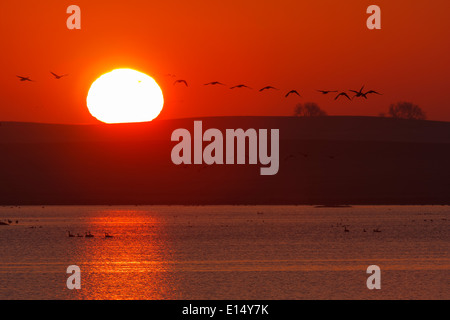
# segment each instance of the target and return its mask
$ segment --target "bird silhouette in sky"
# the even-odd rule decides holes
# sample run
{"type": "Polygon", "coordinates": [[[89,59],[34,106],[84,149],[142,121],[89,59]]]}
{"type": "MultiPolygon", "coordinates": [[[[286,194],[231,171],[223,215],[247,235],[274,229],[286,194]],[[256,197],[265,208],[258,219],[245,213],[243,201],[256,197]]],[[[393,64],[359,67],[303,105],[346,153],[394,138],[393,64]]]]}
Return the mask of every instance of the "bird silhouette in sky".
{"type": "Polygon", "coordinates": [[[22,81],[27,81],[34,82],[34,80],[32,80],[28,77],[18,76],[17,74],[17,76],[20,80],[18,81],[24,82],[22,81]]]}
{"type": "Polygon", "coordinates": [[[382,94],[376,91],[372,90],[369,91],[365,93],[365,95],[369,94],[373,94],[382,95],[382,94]]]}
{"type": "Polygon", "coordinates": [[[319,92],[325,95],[331,93],[336,93],[339,91],[335,90],[331,91],[332,90],[316,90],[319,92]]]}
{"type": "Polygon", "coordinates": [[[292,90],[290,91],[285,95],[286,99],[289,95],[294,94],[298,95],[300,98],[301,96],[296,90],[292,90]]]}
{"type": "Polygon", "coordinates": [[[373,94],[382,95],[382,94],[378,92],[373,90],[370,90],[365,93],[362,93],[362,98],[363,96],[366,100],[367,99],[367,95],[369,94],[373,94]]]}
{"type": "Polygon", "coordinates": [[[253,89],[243,84],[239,84],[239,85],[234,86],[229,89],[242,88],[244,88],[253,89]]]}
{"type": "Polygon", "coordinates": [[[364,87],[364,85],[359,91],[353,90],[349,90],[355,94],[353,98],[357,98],[362,97],[366,99],[368,94],[375,94],[380,95],[382,94],[378,92],[373,90],[370,90],[364,93],[363,91],[364,87]]]}
{"type": "Polygon", "coordinates": [[[186,81],[184,80],[176,80],[174,83],[174,85],[178,83],[183,83],[187,86],[185,87],[188,87],[188,85],[186,81]]]}
{"type": "Polygon", "coordinates": [[[348,93],[342,92],[340,93],[336,96],[334,100],[337,100],[339,97],[343,96],[350,100],[351,101],[352,99],[346,94],[348,93]]]}
{"type": "Polygon", "coordinates": [[[68,76],[68,74],[60,75],[58,75],[52,72],[50,72],[56,79],[60,79],[65,76],[68,76]]]}
{"type": "Polygon", "coordinates": [[[364,87],[364,84],[359,91],[353,90],[349,90],[354,93],[355,93],[355,96],[353,97],[360,97],[364,95],[363,91],[364,87]]]}
{"type": "Polygon", "coordinates": [[[271,89],[278,90],[278,89],[272,86],[266,86],[262,88],[258,91],[261,92],[265,90],[270,90],[271,89]]]}
{"type": "Polygon", "coordinates": [[[205,86],[210,85],[226,85],[222,83],[217,81],[212,81],[214,82],[211,82],[204,84],[205,86]]]}

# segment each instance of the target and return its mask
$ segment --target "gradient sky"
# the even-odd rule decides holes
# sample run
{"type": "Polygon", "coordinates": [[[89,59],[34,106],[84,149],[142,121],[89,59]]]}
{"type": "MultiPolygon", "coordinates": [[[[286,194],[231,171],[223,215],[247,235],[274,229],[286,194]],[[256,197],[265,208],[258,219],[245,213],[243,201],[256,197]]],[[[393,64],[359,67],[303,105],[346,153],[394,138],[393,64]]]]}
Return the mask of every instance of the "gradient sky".
{"type": "Polygon", "coordinates": [[[171,0],[157,1],[139,0],[117,1],[80,0],[70,1],[19,1],[5,0],[0,3],[1,62],[0,85],[0,121],[27,121],[53,123],[98,123],[87,111],[86,96],[91,83],[102,74],[115,68],[128,67],[144,72],[155,78],[162,88],[166,102],[159,119],[205,116],[238,115],[292,115],[295,103],[314,101],[331,115],[376,115],[387,110],[391,102],[410,101],[421,106],[432,120],[450,121],[448,94],[450,66],[450,30],[448,16],[450,5],[448,0],[417,1],[389,0],[245,1],[177,1],[171,0]],[[334,101],[332,96],[320,96],[315,89],[346,90],[360,88],[364,83],[367,88],[383,92],[384,96],[371,96],[368,101],[334,101]],[[366,8],[374,3],[382,8],[382,30],[367,30],[366,25],[366,8]],[[206,87],[202,84],[217,80],[230,86],[244,83],[256,89],[271,84],[283,90],[260,93],[255,90],[231,90],[221,87],[206,87]],[[82,30],[67,30],[66,25],[66,9],[71,3],[81,7],[82,30]],[[166,75],[173,74],[188,81],[189,87],[173,86],[174,79],[166,75]],[[296,88],[304,97],[284,99],[284,93],[296,88]],[[49,71],[71,75],[58,81],[50,75],[49,71]],[[15,75],[28,76],[38,82],[19,82],[15,75]]]}

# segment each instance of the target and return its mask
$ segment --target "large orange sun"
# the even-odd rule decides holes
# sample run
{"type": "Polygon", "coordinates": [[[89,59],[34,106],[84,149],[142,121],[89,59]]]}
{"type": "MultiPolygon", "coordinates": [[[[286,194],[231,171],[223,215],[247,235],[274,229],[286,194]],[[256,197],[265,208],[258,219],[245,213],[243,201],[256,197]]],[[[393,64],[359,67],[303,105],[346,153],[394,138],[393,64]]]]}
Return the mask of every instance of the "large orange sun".
{"type": "Polygon", "coordinates": [[[92,116],[105,123],[118,123],[141,122],[150,121],[157,117],[163,108],[164,101],[162,91],[154,79],[147,75],[132,69],[116,69],[112,71],[104,74],[94,81],[89,90],[87,98],[87,106],[92,116]]]}

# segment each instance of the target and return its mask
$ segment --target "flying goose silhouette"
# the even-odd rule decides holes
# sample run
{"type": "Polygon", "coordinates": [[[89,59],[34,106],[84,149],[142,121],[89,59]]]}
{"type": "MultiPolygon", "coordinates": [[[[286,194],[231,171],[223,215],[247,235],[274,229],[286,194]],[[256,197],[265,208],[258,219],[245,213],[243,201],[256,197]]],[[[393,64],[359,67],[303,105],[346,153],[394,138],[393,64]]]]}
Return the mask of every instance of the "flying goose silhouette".
{"type": "Polygon", "coordinates": [[[204,84],[205,86],[210,85],[226,85],[222,83],[217,81],[212,81],[214,82],[211,82],[204,84]]]}
{"type": "Polygon", "coordinates": [[[371,90],[367,91],[368,92],[362,94],[362,96],[366,99],[367,99],[367,95],[369,94],[373,94],[382,95],[382,94],[378,92],[373,90],[371,90]]]}
{"type": "Polygon", "coordinates": [[[336,93],[339,91],[335,90],[331,91],[332,90],[316,90],[319,92],[325,95],[331,93],[336,93]]]}
{"type": "Polygon", "coordinates": [[[253,89],[249,87],[244,84],[241,84],[234,86],[229,89],[242,88],[244,88],[253,89]]]}
{"type": "Polygon", "coordinates": [[[294,158],[296,157],[292,154],[290,154],[284,158],[284,161],[286,161],[292,158],[294,158]]]}
{"type": "Polygon", "coordinates": [[[20,80],[18,80],[23,82],[24,81],[28,81],[32,82],[35,80],[32,80],[28,77],[24,77],[16,75],[19,79],[20,77],[20,80]]]}
{"type": "Polygon", "coordinates": [[[183,83],[187,86],[185,87],[188,87],[188,85],[186,81],[181,79],[179,80],[177,80],[173,83],[174,85],[178,83],[183,83]]]}
{"type": "Polygon", "coordinates": [[[363,97],[363,98],[367,99],[367,95],[369,94],[373,94],[382,95],[382,94],[376,91],[372,90],[370,90],[364,93],[362,91],[364,87],[364,86],[359,90],[361,91],[350,90],[350,91],[355,93],[354,97],[353,98],[363,97]]]}
{"type": "Polygon", "coordinates": [[[295,94],[300,97],[302,96],[295,90],[292,90],[288,92],[285,96],[287,98],[289,95],[294,94],[295,94]]]}
{"type": "Polygon", "coordinates": [[[58,75],[50,71],[50,72],[56,79],[60,79],[65,76],[68,76],[68,74],[60,75],[58,75]]]}
{"type": "Polygon", "coordinates": [[[258,91],[261,92],[265,90],[270,90],[271,89],[278,90],[278,89],[272,86],[267,86],[262,88],[258,91]]]}
{"type": "Polygon", "coordinates": [[[353,90],[349,90],[354,93],[355,93],[355,96],[353,97],[360,97],[364,95],[363,92],[363,90],[365,86],[363,85],[359,91],[353,90]]]}
{"type": "Polygon", "coordinates": [[[353,100],[346,94],[348,93],[342,92],[340,93],[336,96],[334,100],[336,100],[340,97],[343,96],[350,100],[353,100]]]}

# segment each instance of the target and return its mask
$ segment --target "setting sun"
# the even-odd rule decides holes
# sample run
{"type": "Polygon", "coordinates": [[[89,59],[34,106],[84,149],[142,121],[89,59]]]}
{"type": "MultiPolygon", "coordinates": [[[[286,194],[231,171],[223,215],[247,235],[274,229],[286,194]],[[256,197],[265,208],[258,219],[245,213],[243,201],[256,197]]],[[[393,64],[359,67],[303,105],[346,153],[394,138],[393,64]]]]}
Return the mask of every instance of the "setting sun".
{"type": "Polygon", "coordinates": [[[163,108],[164,101],[162,92],[159,86],[154,79],[147,75],[132,69],[116,69],[112,71],[104,74],[94,81],[90,88],[87,98],[87,106],[92,116],[105,123],[118,123],[141,122],[150,121],[157,117],[163,108]]]}

